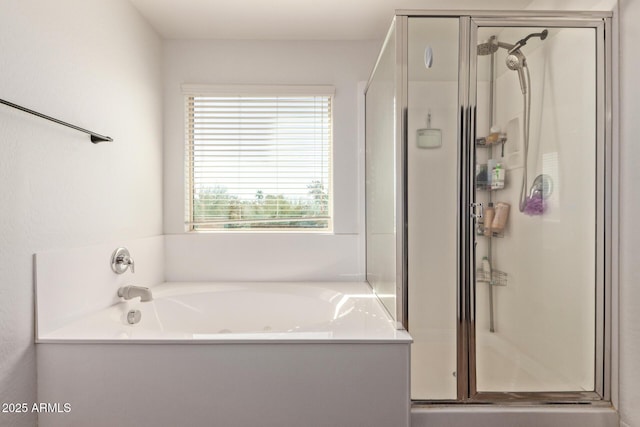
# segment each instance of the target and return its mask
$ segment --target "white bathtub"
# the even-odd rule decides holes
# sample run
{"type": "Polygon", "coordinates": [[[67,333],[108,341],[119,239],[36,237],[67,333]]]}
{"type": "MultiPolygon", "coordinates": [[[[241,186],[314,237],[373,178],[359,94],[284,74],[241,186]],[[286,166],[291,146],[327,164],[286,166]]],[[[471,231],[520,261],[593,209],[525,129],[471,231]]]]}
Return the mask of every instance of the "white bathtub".
{"type": "Polygon", "coordinates": [[[41,402],[70,403],[70,413],[39,413],[39,426],[163,426],[186,425],[229,426],[333,426],[408,427],[410,407],[409,388],[409,346],[412,338],[404,331],[397,329],[367,283],[166,283],[152,287],[154,301],[142,303],[136,300],[121,302],[94,313],[78,316],[65,324],[38,335],[38,395],[41,402]],[[138,309],[142,315],[141,321],[133,325],[127,324],[126,313],[138,309]]]}
{"type": "Polygon", "coordinates": [[[302,341],[407,342],[411,339],[405,331],[395,329],[393,322],[367,284],[347,282],[343,283],[166,283],[152,287],[154,300],[140,303],[139,298],[119,303],[95,313],[84,316],[38,338],[38,342],[144,342],[151,341],[187,343],[191,342],[260,341],[302,341]],[[127,315],[131,310],[140,310],[142,319],[136,324],[128,324],[127,315]]]}

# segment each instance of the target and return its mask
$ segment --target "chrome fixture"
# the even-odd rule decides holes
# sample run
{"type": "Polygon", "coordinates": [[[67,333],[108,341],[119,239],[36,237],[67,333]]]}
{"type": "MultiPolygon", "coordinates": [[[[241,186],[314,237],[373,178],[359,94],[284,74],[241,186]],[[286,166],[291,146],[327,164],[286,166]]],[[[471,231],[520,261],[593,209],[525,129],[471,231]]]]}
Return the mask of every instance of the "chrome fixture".
{"type": "Polygon", "coordinates": [[[524,68],[527,72],[527,79],[530,85],[530,79],[525,56],[519,49],[524,46],[529,38],[534,37],[540,37],[541,40],[545,40],[548,34],[548,30],[546,29],[539,33],[533,33],[518,41],[515,46],[510,49],[506,58],[506,64],[509,69],[517,71],[518,73],[521,89],[524,96],[527,92],[527,84],[525,81],[524,68]]]}
{"type": "Polygon", "coordinates": [[[489,40],[482,43],[477,46],[477,54],[481,56],[495,53],[500,47],[509,50],[505,61],[508,68],[518,72],[522,94],[527,94],[527,85],[525,78],[524,69],[527,68],[526,58],[520,50],[527,42],[531,37],[538,37],[542,40],[545,40],[548,34],[548,30],[546,29],[539,33],[533,33],[520,40],[514,45],[502,42],[497,40],[496,36],[492,36],[489,40]]]}
{"type": "Polygon", "coordinates": [[[132,299],[136,297],[140,297],[140,302],[147,302],[152,300],[153,298],[151,290],[149,288],[145,287],[131,285],[129,286],[120,287],[117,292],[118,296],[128,300],[132,299]]]}
{"type": "Polygon", "coordinates": [[[91,142],[95,144],[101,142],[114,141],[111,137],[98,134],[94,132],[88,130],[68,123],[54,118],[8,101],[0,99],[0,103],[19,110],[36,116],[45,119],[79,131],[90,135],[91,142]]]}
{"type": "Polygon", "coordinates": [[[471,203],[471,216],[476,219],[482,219],[484,216],[484,207],[483,203],[471,203]]]}
{"type": "Polygon", "coordinates": [[[127,315],[127,322],[130,324],[136,324],[140,322],[142,315],[142,314],[140,310],[130,310],[127,315]]]}
{"type": "Polygon", "coordinates": [[[130,254],[127,248],[121,247],[115,250],[112,255],[111,260],[111,267],[113,271],[117,274],[123,274],[130,266],[133,274],[135,272],[134,267],[135,266],[133,258],[131,258],[130,254]]]}

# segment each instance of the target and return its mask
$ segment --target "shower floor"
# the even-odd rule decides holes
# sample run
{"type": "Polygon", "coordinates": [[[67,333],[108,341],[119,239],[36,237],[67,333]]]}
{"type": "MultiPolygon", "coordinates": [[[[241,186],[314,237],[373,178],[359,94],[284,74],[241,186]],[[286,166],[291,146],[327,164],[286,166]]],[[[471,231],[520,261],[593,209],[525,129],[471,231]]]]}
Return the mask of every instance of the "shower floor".
{"type": "MultiPolygon", "coordinates": [[[[554,372],[531,358],[497,334],[486,331],[478,331],[477,339],[479,343],[476,354],[477,362],[477,382],[479,391],[504,392],[545,391],[582,391],[580,385],[554,372]]],[[[456,399],[456,347],[455,332],[444,331],[423,333],[411,331],[414,341],[411,352],[411,396],[413,400],[447,400],[456,399]]]]}

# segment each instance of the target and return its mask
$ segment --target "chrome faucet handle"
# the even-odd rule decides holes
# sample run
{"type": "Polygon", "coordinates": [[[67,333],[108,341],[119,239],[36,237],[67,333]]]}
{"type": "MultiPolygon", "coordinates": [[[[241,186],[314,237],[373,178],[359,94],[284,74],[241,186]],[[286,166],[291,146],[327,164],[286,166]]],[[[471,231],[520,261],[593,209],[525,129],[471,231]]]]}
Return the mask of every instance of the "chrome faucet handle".
{"type": "Polygon", "coordinates": [[[119,258],[118,256],[116,261],[130,267],[132,273],[136,273],[134,269],[135,265],[134,260],[129,256],[125,255],[120,257],[119,258]]]}
{"type": "Polygon", "coordinates": [[[111,260],[111,267],[113,271],[117,274],[123,274],[130,266],[133,274],[135,271],[135,264],[133,259],[130,255],[129,251],[125,247],[120,247],[115,250],[112,255],[111,260]]]}

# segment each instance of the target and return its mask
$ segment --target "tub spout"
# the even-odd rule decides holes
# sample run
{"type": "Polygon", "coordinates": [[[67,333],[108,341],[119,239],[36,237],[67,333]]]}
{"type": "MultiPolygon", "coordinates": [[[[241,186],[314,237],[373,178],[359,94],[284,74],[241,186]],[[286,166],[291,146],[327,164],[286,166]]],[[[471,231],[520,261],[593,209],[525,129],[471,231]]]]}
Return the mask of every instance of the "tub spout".
{"type": "Polygon", "coordinates": [[[136,286],[130,285],[132,286],[125,286],[118,289],[117,295],[125,299],[125,300],[129,300],[136,297],[140,297],[142,302],[147,302],[153,299],[152,293],[150,289],[146,287],[136,286]]]}

